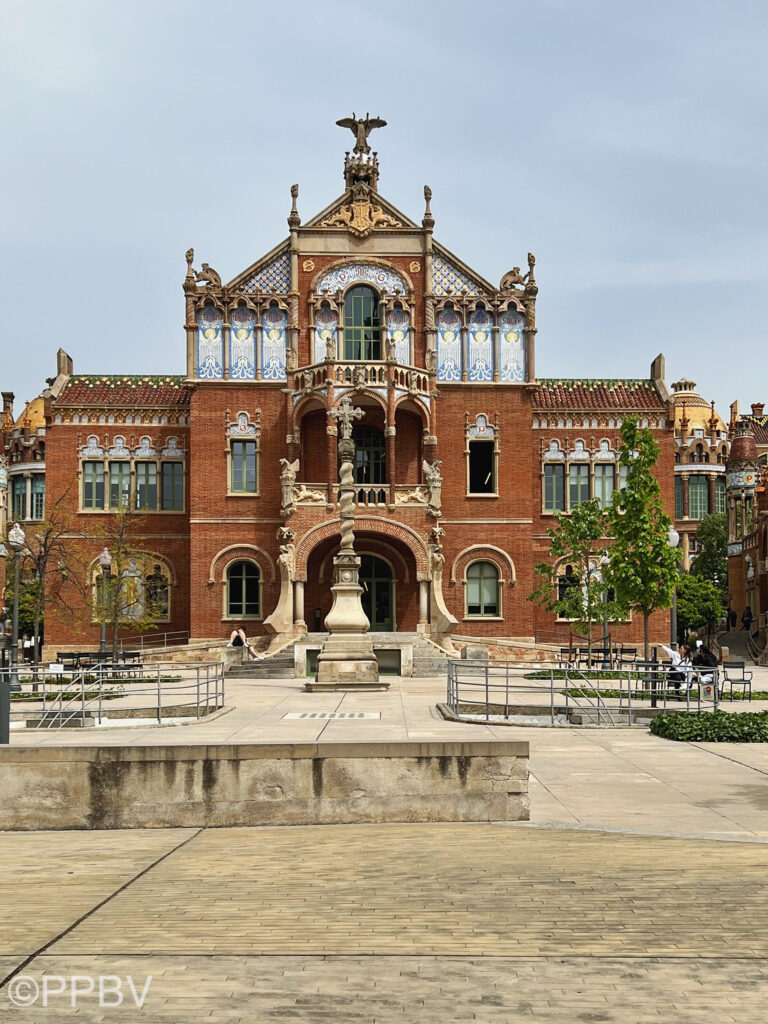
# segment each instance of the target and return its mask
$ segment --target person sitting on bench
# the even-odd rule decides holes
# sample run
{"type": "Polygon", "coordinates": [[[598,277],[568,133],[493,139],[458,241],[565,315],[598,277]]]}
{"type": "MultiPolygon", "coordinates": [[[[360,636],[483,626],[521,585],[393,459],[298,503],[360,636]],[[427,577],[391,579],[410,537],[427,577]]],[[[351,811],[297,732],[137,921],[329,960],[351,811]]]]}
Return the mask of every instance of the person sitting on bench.
{"type": "Polygon", "coordinates": [[[672,667],[668,677],[677,693],[678,699],[682,699],[680,693],[687,693],[691,686],[693,670],[689,647],[683,643],[677,651],[664,645],[660,645],[670,659],[672,667]]]}

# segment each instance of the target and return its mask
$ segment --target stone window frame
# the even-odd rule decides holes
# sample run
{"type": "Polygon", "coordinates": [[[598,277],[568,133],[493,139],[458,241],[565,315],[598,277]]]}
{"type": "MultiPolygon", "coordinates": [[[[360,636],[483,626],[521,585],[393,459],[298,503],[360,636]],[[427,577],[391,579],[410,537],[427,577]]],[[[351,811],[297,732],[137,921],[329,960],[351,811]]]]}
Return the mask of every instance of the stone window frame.
{"type": "Polygon", "coordinates": [[[496,499],[500,498],[499,489],[499,465],[500,443],[499,414],[495,414],[492,421],[490,416],[484,412],[480,412],[475,415],[474,420],[470,422],[470,413],[465,411],[465,498],[470,499],[496,499]],[[474,492],[470,490],[470,467],[471,443],[493,445],[492,459],[493,469],[493,490],[486,492],[474,492]]]}
{"type": "Polygon", "coordinates": [[[46,494],[45,463],[22,463],[10,468],[7,477],[7,516],[9,522],[37,523],[45,520],[45,500],[46,494]],[[43,478],[43,490],[42,514],[38,516],[33,515],[35,503],[34,499],[36,493],[33,488],[33,478],[43,478]],[[19,480],[23,481],[24,517],[16,516],[15,500],[16,496],[16,484],[19,480]]]}
{"type": "Polygon", "coordinates": [[[503,600],[503,575],[502,568],[496,560],[487,555],[479,556],[469,560],[464,568],[462,582],[464,589],[464,608],[463,621],[472,621],[493,622],[504,621],[503,600]],[[497,615],[488,615],[481,613],[470,614],[468,607],[469,580],[468,574],[473,565],[485,564],[492,565],[497,574],[496,582],[497,598],[497,615]]]}
{"type": "Polygon", "coordinates": [[[234,554],[222,568],[222,609],[221,622],[259,622],[264,620],[264,570],[255,557],[247,554],[234,554]],[[249,615],[244,613],[237,615],[231,615],[229,611],[229,599],[230,585],[229,574],[232,567],[241,563],[251,564],[256,568],[258,575],[258,602],[259,610],[257,615],[249,615]]]}
{"type": "Polygon", "coordinates": [[[454,559],[450,571],[450,586],[454,587],[458,583],[464,588],[463,607],[463,621],[504,621],[504,601],[503,596],[505,587],[513,588],[518,581],[514,561],[505,550],[494,545],[479,543],[467,547],[460,551],[454,559]],[[469,615],[467,609],[467,573],[471,565],[478,562],[491,562],[498,571],[498,616],[469,615]]]}
{"type": "Polygon", "coordinates": [[[178,447],[179,438],[171,434],[164,439],[164,446],[159,452],[148,435],[140,435],[138,446],[134,446],[132,437],[130,446],[126,445],[125,435],[116,434],[113,439],[113,445],[106,449],[100,444],[97,435],[89,435],[85,447],[79,442],[78,465],[78,514],[93,515],[109,515],[119,511],[120,506],[110,506],[109,496],[111,463],[129,463],[129,492],[128,509],[144,515],[182,515],[186,513],[186,485],[187,479],[186,450],[178,447]],[[177,463],[182,465],[182,508],[162,509],[162,489],[163,467],[167,463],[177,463]],[[157,496],[155,508],[137,507],[137,463],[155,462],[157,468],[156,479],[157,496]],[[103,505],[99,507],[86,507],[84,500],[85,476],[84,468],[85,464],[101,464],[103,468],[103,505]]]}
{"type": "MultiPolygon", "coordinates": [[[[145,566],[150,563],[154,565],[159,565],[168,585],[168,611],[165,616],[152,618],[152,623],[171,623],[173,614],[174,594],[177,583],[177,578],[173,564],[166,555],[161,555],[156,552],[140,550],[136,552],[134,557],[140,558],[145,566]]],[[[91,624],[97,626],[101,623],[98,617],[98,598],[99,588],[102,576],[102,570],[97,557],[92,560],[88,569],[88,579],[91,596],[91,624]]],[[[128,616],[123,624],[127,625],[131,622],[128,616]]],[[[146,584],[146,574],[142,574],[142,580],[146,584]]]]}
{"type": "MultiPolygon", "coordinates": [[[[574,564],[566,557],[561,557],[555,564],[555,577],[558,582],[561,577],[565,575],[567,566],[574,564]]],[[[559,615],[555,610],[555,619],[556,623],[570,623],[578,621],[578,619],[564,617],[559,615]]],[[[633,621],[631,611],[626,619],[608,619],[607,621],[617,624],[624,625],[633,621]]],[[[556,581],[555,585],[556,591],[559,585],[556,581]]]]}
{"type": "Polygon", "coordinates": [[[239,410],[234,419],[230,421],[230,411],[226,412],[227,425],[226,430],[226,498],[251,499],[261,497],[261,409],[256,409],[253,418],[244,410],[239,410]],[[233,458],[232,443],[240,441],[255,443],[255,491],[233,490],[233,458]]]}
{"type": "Polygon", "coordinates": [[[614,473],[614,494],[621,490],[621,470],[618,450],[612,447],[610,438],[601,437],[595,450],[588,448],[583,438],[574,439],[573,446],[569,447],[558,439],[554,438],[542,443],[540,463],[541,516],[552,517],[558,512],[568,515],[572,512],[570,492],[571,465],[585,464],[589,466],[588,493],[587,501],[595,499],[595,465],[613,465],[614,473]],[[547,508],[545,500],[545,468],[547,464],[563,466],[563,509],[547,508]]]}

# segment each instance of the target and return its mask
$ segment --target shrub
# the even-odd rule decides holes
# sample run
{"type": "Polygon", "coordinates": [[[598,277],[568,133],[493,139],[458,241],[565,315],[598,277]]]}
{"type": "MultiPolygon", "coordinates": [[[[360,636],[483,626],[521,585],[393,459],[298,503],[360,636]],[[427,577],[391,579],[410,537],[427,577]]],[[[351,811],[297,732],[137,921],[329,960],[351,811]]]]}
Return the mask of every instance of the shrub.
{"type": "Polygon", "coordinates": [[[654,718],[650,726],[650,732],[664,738],[680,741],[701,742],[768,742],[768,711],[753,713],[747,712],[731,713],[719,712],[675,712],[662,714],[654,718]]]}

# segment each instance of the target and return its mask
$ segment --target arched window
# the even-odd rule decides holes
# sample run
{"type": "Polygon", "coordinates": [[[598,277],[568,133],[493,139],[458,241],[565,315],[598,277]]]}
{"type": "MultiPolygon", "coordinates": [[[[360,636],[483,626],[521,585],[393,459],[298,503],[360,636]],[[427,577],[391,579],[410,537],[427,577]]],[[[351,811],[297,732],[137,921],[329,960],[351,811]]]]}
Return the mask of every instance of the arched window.
{"type": "Polygon", "coordinates": [[[353,438],[355,442],[355,481],[359,484],[383,484],[387,483],[385,438],[382,431],[372,427],[362,426],[353,427],[353,438]]]}
{"type": "Polygon", "coordinates": [[[245,561],[233,562],[228,568],[226,575],[226,615],[231,618],[256,618],[260,616],[260,570],[253,562],[245,561]]]}
{"type": "Polygon", "coordinates": [[[163,573],[161,564],[155,563],[151,572],[145,579],[145,586],[147,610],[153,619],[166,620],[170,617],[169,584],[168,577],[163,573]]]}
{"type": "Polygon", "coordinates": [[[574,570],[573,565],[567,564],[563,572],[559,577],[557,583],[558,602],[566,602],[569,598],[573,588],[578,586],[579,582],[574,570]]]}
{"type": "Polygon", "coordinates": [[[466,607],[468,616],[485,617],[498,617],[500,613],[499,584],[499,571],[495,564],[487,561],[479,561],[473,563],[468,567],[466,577],[466,607]]]}
{"type": "Polygon", "coordinates": [[[355,286],[347,292],[344,305],[344,358],[350,360],[382,360],[381,324],[378,295],[373,288],[365,286],[355,286]]]}

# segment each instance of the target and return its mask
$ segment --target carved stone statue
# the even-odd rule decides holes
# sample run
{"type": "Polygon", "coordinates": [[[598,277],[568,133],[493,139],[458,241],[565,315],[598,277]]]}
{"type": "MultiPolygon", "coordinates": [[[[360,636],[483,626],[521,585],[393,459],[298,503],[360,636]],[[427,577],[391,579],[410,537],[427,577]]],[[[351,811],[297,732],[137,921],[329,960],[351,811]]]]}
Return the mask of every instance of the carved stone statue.
{"type": "Polygon", "coordinates": [[[327,337],[325,339],[325,348],[326,352],[325,357],[325,362],[334,362],[336,358],[336,339],[332,332],[329,332],[327,337]]]}
{"type": "Polygon", "coordinates": [[[366,379],[366,372],[364,367],[359,366],[354,369],[353,378],[353,383],[356,390],[361,390],[365,388],[367,382],[366,379]]]}
{"type": "Polygon", "coordinates": [[[429,490],[429,509],[431,514],[436,516],[440,514],[441,508],[441,499],[442,477],[440,472],[441,460],[436,460],[431,464],[425,460],[423,462],[423,471],[424,481],[429,490]]]}
{"type": "Polygon", "coordinates": [[[220,275],[212,268],[208,264],[204,262],[200,271],[195,272],[195,277],[197,281],[216,287],[221,287],[222,283],[220,275]]]}
{"type": "Polygon", "coordinates": [[[292,462],[285,458],[281,458],[280,461],[282,468],[280,476],[281,485],[282,505],[281,511],[283,515],[287,516],[291,514],[295,507],[294,495],[293,490],[300,463],[298,459],[292,462]]]}
{"type": "Polygon", "coordinates": [[[396,343],[393,337],[387,337],[385,344],[386,354],[386,362],[396,362],[396,343]]]}
{"type": "Polygon", "coordinates": [[[353,152],[357,154],[367,154],[371,152],[367,139],[373,129],[386,126],[387,122],[377,117],[373,118],[367,113],[365,118],[358,119],[353,111],[352,117],[340,119],[336,123],[339,127],[349,128],[355,136],[356,141],[353,152]]]}
{"type": "Polygon", "coordinates": [[[429,373],[436,373],[436,352],[432,349],[427,349],[425,356],[425,367],[429,373]]]}
{"type": "Polygon", "coordinates": [[[515,287],[524,285],[527,275],[522,275],[519,267],[516,266],[502,278],[499,289],[503,292],[509,291],[515,287]]]}

